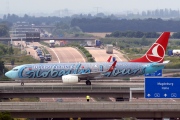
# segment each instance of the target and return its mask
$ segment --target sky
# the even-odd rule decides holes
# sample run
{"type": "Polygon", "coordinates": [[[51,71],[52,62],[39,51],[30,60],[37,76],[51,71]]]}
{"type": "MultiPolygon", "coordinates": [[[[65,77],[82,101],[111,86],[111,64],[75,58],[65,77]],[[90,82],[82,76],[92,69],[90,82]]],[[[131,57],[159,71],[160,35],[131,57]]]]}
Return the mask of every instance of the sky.
{"type": "Polygon", "coordinates": [[[0,14],[8,14],[6,13],[15,14],[23,14],[27,13],[28,14],[33,13],[31,14],[40,13],[52,13],[56,11],[60,11],[59,13],[66,9],[68,9],[70,14],[71,13],[90,13],[94,12],[95,13],[99,12],[114,13],[121,13],[129,11],[137,12],[141,12],[143,10],[148,10],[163,9],[167,8],[169,9],[178,10],[180,7],[180,0],[0,0],[0,14]]]}

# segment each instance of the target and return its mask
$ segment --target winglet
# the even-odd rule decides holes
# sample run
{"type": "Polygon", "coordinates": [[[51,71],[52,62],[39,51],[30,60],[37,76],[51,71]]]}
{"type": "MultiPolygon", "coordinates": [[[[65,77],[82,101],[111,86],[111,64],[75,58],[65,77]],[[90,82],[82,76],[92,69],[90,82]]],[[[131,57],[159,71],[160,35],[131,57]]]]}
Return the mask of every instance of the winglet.
{"type": "Polygon", "coordinates": [[[114,69],[116,65],[117,61],[115,61],[112,65],[107,72],[112,72],[114,69]]]}
{"type": "Polygon", "coordinates": [[[110,56],[107,61],[108,62],[110,62],[112,57],[113,56],[110,56]]]}

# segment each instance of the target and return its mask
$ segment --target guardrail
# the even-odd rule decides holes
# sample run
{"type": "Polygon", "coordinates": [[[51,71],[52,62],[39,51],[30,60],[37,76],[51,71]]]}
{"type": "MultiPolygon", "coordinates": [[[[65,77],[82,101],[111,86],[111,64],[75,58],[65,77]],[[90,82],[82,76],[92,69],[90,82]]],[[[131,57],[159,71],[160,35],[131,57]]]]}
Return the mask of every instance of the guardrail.
{"type": "Polygon", "coordinates": [[[51,85],[53,86],[4,86],[0,87],[0,91],[1,93],[16,92],[20,93],[29,92],[43,92],[41,93],[46,92],[62,92],[66,91],[77,92],[77,91],[82,92],[88,92],[86,91],[91,92],[113,92],[128,91],[129,93],[130,87],[135,87],[137,88],[142,87],[144,86],[130,85],[126,85],[122,87],[118,86],[55,86],[51,85]]]}
{"type": "Polygon", "coordinates": [[[24,112],[24,110],[27,111],[52,111],[50,112],[57,111],[64,111],[62,112],[69,111],[84,111],[82,112],[89,111],[111,111],[111,112],[116,111],[121,111],[125,112],[126,111],[128,112],[137,111],[135,112],[139,111],[143,112],[148,111],[148,112],[157,111],[180,111],[180,104],[179,102],[175,103],[157,103],[143,102],[139,103],[135,102],[88,102],[90,103],[84,102],[60,102],[62,103],[54,102],[2,102],[1,104],[0,102],[0,107],[1,111],[9,111],[9,112],[13,111],[24,112]]]}
{"type": "Polygon", "coordinates": [[[129,102],[84,102],[80,101],[82,102],[6,102],[0,103],[0,106],[1,112],[6,111],[10,112],[13,117],[20,118],[51,118],[67,118],[71,117],[78,118],[80,117],[85,118],[90,118],[88,117],[95,118],[122,118],[126,117],[147,118],[175,118],[179,118],[180,110],[180,106],[179,102],[175,103],[155,103],[143,102],[139,103],[129,102]]]}
{"type": "MultiPolygon", "coordinates": [[[[118,79],[120,80],[114,80],[108,79],[106,80],[95,80],[90,82],[95,83],[144,83],[144,79],[140,79],[126,80],[118,79]]],[[[64,83],[60,80],[26,80],[25,83],[64,83]]],[[[0,79],[0,83],[20,83],[20,81],[18,81],[10,79],[0,79]]],[[[84,83],[85,85],[85,81],[81,81],[78,83],[84,83]]]]}

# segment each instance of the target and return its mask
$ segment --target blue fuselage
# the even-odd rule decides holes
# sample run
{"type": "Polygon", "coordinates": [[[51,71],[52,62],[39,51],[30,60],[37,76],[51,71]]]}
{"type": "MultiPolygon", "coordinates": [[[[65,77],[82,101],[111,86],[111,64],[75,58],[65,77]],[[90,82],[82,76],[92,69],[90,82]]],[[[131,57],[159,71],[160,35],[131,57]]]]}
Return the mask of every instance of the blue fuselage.
{"type": "Polygon", "coordinates": [[[7,76],[13,79],[35,79],[39,78],[46,79],[62,79],[60,78],[64,75],[73,74],[87,74],[87,73],[104,71],[103,75],[95,76],[89,76],[93,78],[96,77],[103,77],[101,78],[107,77],[111,78],[112,77],[126,77],[137,76],[142,75],[148,73],[152,73],[156,71],[164,68],[164,66],[162,66],[154,67],[153,64],[158,64],[156,63],[148,63],[122,62],[118,62],[116,65],[116,66],[112,72],[104,72],[107,71],[109,69],[112,64],[113,63],[99,63],[95,62],[97,63],[52,63],[32,64],[27,64],[19,66],[16,67],[6,73],[6,77],[7,76]]]}

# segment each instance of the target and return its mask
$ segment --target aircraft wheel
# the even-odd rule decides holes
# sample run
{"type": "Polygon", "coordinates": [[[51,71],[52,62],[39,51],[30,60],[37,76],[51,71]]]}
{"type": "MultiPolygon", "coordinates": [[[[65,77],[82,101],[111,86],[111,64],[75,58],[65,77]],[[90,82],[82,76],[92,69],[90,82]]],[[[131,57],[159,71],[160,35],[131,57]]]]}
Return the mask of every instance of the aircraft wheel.
{"type": "Polygon", "coordinates": [[[21,82],[21,86],[24,86],[24,82],[21,82]]]}
{"type": "Polygon", "coordinates": [[[91,81],[89,80],[87,80],[86,83],[86,85],[91,85],[91,81]]]}

